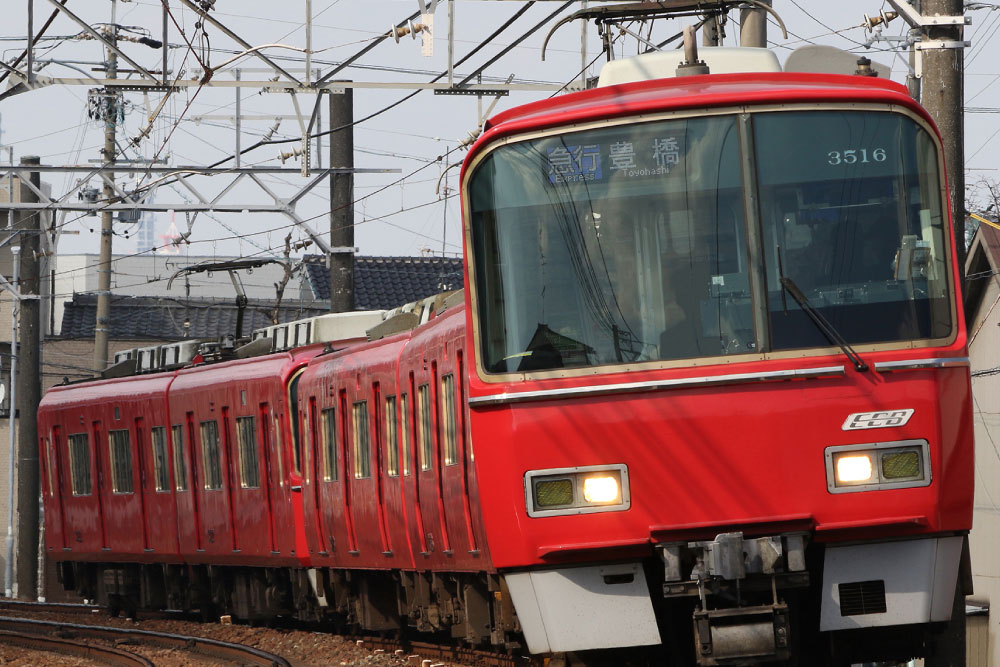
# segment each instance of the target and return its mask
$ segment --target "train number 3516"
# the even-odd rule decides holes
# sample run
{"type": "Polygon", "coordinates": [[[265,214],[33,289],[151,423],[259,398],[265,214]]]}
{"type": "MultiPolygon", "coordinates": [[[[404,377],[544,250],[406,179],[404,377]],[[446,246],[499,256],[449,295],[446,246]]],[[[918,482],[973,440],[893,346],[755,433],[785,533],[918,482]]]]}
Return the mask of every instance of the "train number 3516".
{"type": "Polygon", "coordinates": [[[841,151],[831,151],[827,153],[828,159],[828,164],[836,166],[846,164],[878,162],[883,162],[888,158],[884,148],[876,148],[870,151],[866,148],[859,149],[849,149],[841,151]]]}

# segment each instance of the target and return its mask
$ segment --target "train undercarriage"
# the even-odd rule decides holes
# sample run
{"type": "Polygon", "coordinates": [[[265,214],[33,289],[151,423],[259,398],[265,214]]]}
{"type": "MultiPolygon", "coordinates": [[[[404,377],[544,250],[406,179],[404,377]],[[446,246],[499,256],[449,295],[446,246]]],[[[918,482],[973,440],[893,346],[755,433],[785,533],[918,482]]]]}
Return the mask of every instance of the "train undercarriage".
{"type": "MultiPolygon", "coordinates": [[[[566,651],[556,637],[544,653],[552,666],[641,664],[718,665],[774,663],[798,665],[842,665],[923,657],[927,666],[951,665],[953,656],[964,647],[964,595],[967,585],[968,558],[962,557],[956,592],[946,614],[951,620],[823,631],[823,585],[827,548],[799,534],[743,540],[741,533],[726,533],[710,541],[659,545],[656,558],[643,559],[631,575],[621,564],[585,565],[571,569],[578,575],[597,570],[607,587],[636,586],[645,593],[655,616],[655,645],[566,651]]],[[[420,634],[467,645],[524,653],[537,650],[537,628],[520,626],[542,620],[518,616],[515,603],[524,606],[517,572],[507,574],[237,567],[198,565],[62,562],[58,570],[63,588],[107,606],[113,614],[152,610],[199,611],[205,620],[228,614],[242,622],[263,623],[285,618],[320,624],[336,631],[405,636],[420,634]]],[[[848,601],[849,587],[841,587],[847,617],[885,605],[885,594],[867,588],[848,601]]],[[[614,627],[615,619],[602,617],[597,609],[596,622],[614,627]]],[[[585,607],[586,601],[567,599],[564,605],[585,607]]],[[[614,598],[602,598],[607,610],[614,610],[614,598]]],[[[626,612],[618,621],[636,625],[626,612]]],[[[589,586],[580,578],[574,583],[584,590],[589,586]]],[[[588,632],[585,618],[576,629],[588,632]]]]}

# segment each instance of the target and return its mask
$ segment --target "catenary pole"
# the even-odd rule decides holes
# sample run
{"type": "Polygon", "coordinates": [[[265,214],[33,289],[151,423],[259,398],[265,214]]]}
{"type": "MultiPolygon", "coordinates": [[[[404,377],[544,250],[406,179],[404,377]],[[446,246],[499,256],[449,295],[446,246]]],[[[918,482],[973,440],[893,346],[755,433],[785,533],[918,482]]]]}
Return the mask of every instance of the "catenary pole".
{"type": "MultiPolygon", "coordinates": [[[[107,368],[110,318],[111,265],[113,236],[113,211],[103,210],[101,216],[101,231],[99,260],[97,270],[98,277],[97,308],[95,328],[94,370],[99,373],[107,368]]],[[[118,104],[119,94],[114,89],[106,87],[104,93],[106,104],[102,104],[101,110],[105,124],[104,143],[101,159],[105,166],[105,179],[102,192],[104,204],[112,203],[115,197],[113,168],[116,152],[115,140],[118,117],[118,104]]],[[[106,79],[117,79],[117,54],[109,48],[106,69],[106,79]]],[[[117,45],[117,30],[113,18],[108,37],[111,44],[117,45]]],[[[113,9],[117,0],[112,0],[113,9]]]]}
{"type": "MultiPolygon", "coordinates": [[[[964,283],[966,249],[965,245],[964,164],[964,126],[963,111],[964,89],[964,49],[960,46],[963,39],[963,25],[931,25],[924,28],[922,39],[922,59],[921,102],[934,119],[942,137],[948,187],[948,202],[954,226],[954,236],[961,279],[964,283]]],[[[963,16],[963,0],[921,0],[921,14],[926,17],[937,16],[963,16]]]]}
{"type": "MultiPolygon", "coordinates": [[[[329,256],[330,280],[330,312],[349,312],[354,310],[354,221],[353,194],[353,173],[330,175],[330,240],[331,252],[329,256]]],[[[330,168],[354,168],[353,122],[353,88],[345,87],[342,93],[333,91],[329,92],[329,125],[331,129],[344,128],[330,134],[330,168]]]]}
{"type": "MultiPolygon", "coordinates": [[[[19,597],[34,597],[37,590],[39,507],[40,484],[39,475],[39,449],[35,416],[41,398],[40,319],[40,280],[39,259],[41,224],[41,213],[24,214],[18,226],[20,234],[20,305],[19,342],[20,370],[17,378],[18,444],[17,497],[18,506],[16,577],[19,597]]],[[[37,200],[37,193],[22,184],[21,201],[37,200]]],[[[40,189],[40,176],[38,172],[31,172],[29,178],[35,189],[40,189]]],[[[39,165],[41,160],[37,157],[23,157],[21,165],[39,165]]]]}

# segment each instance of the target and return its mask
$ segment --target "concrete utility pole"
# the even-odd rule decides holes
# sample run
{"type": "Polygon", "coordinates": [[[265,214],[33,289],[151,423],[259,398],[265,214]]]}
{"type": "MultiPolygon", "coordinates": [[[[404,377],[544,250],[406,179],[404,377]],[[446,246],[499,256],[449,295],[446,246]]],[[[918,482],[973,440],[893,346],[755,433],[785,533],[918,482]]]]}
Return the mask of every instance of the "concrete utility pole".
{"type": "MultiPolygon", "coordinates": [[[[37,586],[40,478],[39,473],[39,450],[35,415],[41,398],[40,327],[40,286],[39,253],[42,229],[40,213],[23,214],[18,225],[20,236],[19,290],[21,295],[18,351],[20,367],[17,378],[18,442],[17,497],[18,516],[17,537],[16,579],[19,597],[34,597],[37,586]]],[[[36,192],[21,184],[21,201],[39,201],[36,192]]],[[[21,165],[40,165],[39,157],[23,157],[21,165]]],[[[40,188],[40,176],[38,172],[30,172],[30,182],[36,188],[40,188]]]]}
{"type": "MultiPolygon", "coordinates": [[[[108,346],[110,319],[111,263],[112,255],[113,227],[113,211],[103,210],[101,216],[101,230],[99,262],[97,271],[98,275],[97,308],[95,329],[94,371],[100,372],[106,369],[108,362],[108,346]]],[[[105,140],[102,152],[105,180],[102,193],[104,204],[110,204],[116,195],[111,184],[115,181],[113,167],[115,161],[116,151],[115,140],[118,117],[118,94],[114,88],[105,87],[104,92],[106,104],[101,104],[101,112],[104,116],[105,126],[105,140]]],[[[109,48],[106,69],[106,78],[114,80],[117,76],[117,53],[109,48]]],[[[112,45],[117,45],[117,28],[114,24],[114,8],[116,0],[112,0],[112,23],[107,38],[112,45]]]]}
{"type": "MultiPolygon", "coordinates": [[[[329,256],[330,280],[330,312],[349,312],[355,310],[354,291],[354,236],[353,173],[330,175],[330,240],[331,252],[329,256]]],[[[333,92],[329,93],[329,121],[331,130],[345,128],[330,134],[330,168],[354,168],[353,133],[353,88],[345,87],[343,93],[333,92]]]]}
{"type": "MultiPolygon", "coordinates": [[[[767,19],[768,13],[762,9],[740,9],[740,45],[746,47],[752,47],[767,48],[767,19]]],[[[762,4],[771,6],[772,0],[762,0],[762,4]]]]}
{"type": "MultiPolygon", "coordinates": [[[[964,121],[963,114],[964,88],[964,66],[963,25],[925,25],[921,42],[922,69],[921,102],[934,119],[942,136],[948,184],[949,204],[954,226],[954,236],[961,279],[964,283],[964,272],[966,254],[965,239],[964,121]]],[[[961,17],[964,13],[963,0],[921,0],[921,14],[926,17],[939,16],[961,17]]]]}

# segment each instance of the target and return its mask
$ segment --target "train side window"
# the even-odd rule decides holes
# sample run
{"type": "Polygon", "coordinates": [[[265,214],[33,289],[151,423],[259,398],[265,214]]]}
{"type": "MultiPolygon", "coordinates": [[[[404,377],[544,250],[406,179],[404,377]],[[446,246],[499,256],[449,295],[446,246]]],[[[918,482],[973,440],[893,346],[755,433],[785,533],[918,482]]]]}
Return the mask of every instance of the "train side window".
{"type": "Polygon", "coordinates": [[[412,419],[410,409],[408,394],[404,393],[400,397],[401,401],[400,406],[402,413],[402,430],[401,434],[402,448],[402,464],[404,477],[411,474],[410,465],[412,455],[412,449],[411,445],[412,419]]]}
{"type": "Polygon", "coordinates": [[[394,477],[399,476],[399,448],[398,433],[397,410],[397,402],[395,396],[387,396],[385,400],[385,433],[387,474],[394,477]]]}
{"type": "Polygon", "coordinates": [[[157,492],[165,491],[169,491],[169,476],[166,433],[166,429],[163,426],[151,427],[151,442],[154,470],[155,488],[157,492]]]}
{"type": "Polygon", "coordinates": [[[215,420],[200,422],[200,427],[204,476],[204,486],[206,490],[216,490],[222,488],[222,476],[219,447],[218,425],[215,420]]]}
{"type": "Polygon", "coordinates": [[[175,488],[178,492],[187,490],[187,470],[184,455],[183,426],[179,424],[172,426],[173,452],[173,456],[175,480],[175,488]]]}
{"type": "Polygon", "coordinates": [[[74,496],[90,495],[92,490],[89,441],[87,432],[68,435],[68,451],[70,463],[70,471],[71,491],[74,496]]]}
{"type": "Polygon", "coordinates": [[[259,488],[259,465],[255,421],[254,416],[236,417],[240,470],[241,488],[259,488]]]}
{"type": "Polygon", "coordinates": [[[109,448],[112,477],[112,487],[114,493],[133,493],[134,487],[130,445],[129,430],[109,430],[109,448]]]}
{"type": "Polygon", "coordinates": [[[55,496],[54,477],[55,461],[54,450],[51,437],[45,435],[44,439],[44,443],[48,484],[48,492],[50,497],[55,496]]]}
{"type": "Polygon", "coordinates": [[[442,436],[444,441],[444,453],[445,465],[455,465],[458,461],[456,439],[455,392],[454,376],[450,374],[442,377],[441,382],[441,413],[443,420],[442,436]]]}
{"type": "Polygon", "coordinates": [[[353,404],[353,451],[354,477],[359,479],[371,477],[370,462],[370,446],[369,417],[367,401],[360,401],[353,404]]]}
{"type": "Polygon", "coordinates": [[[430,388],[428,384],[418,386],[418,441],[420,457],[420,467],[422,471],[430,470],[432,465],[432,452],[430,388]]]}
{"type": "Polygon", "coordinates": [[[274,437],[275,448],[278,465],[279,485],[284,486],[284,481],[283,463],[284,455],[282,448],[282,428],[281,421],[278,415],[272,413],[273,415],[274,437]]]}
{"type": "Polygon", "coordinates": [[[323,463],[323,477],[324,481],[338,481],[338,472],[336,456],[336,408],[328,408],[321,411],[322,431],[323,463]]]}

